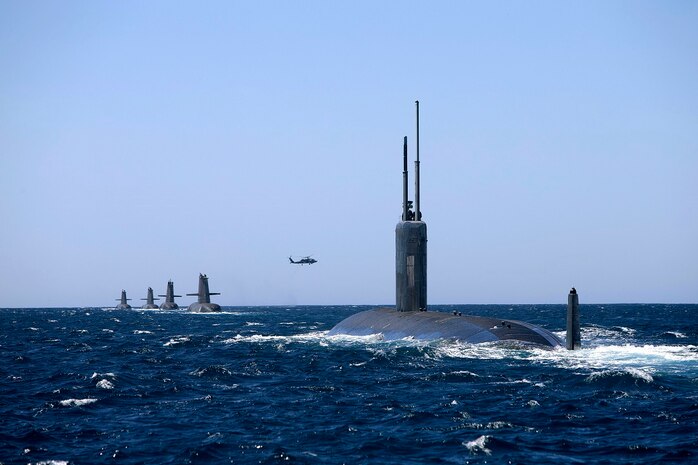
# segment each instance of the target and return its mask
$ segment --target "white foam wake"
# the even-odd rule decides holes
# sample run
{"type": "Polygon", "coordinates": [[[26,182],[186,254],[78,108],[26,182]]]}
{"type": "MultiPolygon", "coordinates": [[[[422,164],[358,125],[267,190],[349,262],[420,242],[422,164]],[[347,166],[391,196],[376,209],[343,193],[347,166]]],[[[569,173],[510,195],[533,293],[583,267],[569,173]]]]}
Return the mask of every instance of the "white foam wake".
{"type": "Polygon", "coordinates": [[[274,335],[260,335],[262,334],[245,335],[245,336],[238,334],[234,337],[223,340],[223,343],[229,344],[248,343],[265,343],[269,342],[276,343],[290,343],[294,342],[307,343],[322,343],[326,338],[327,331],[320,331],[302,334],[286,336],[274,335]]]}
{"type": "Polygon", "coordinates": [[[627,343],[627,335],[634,333],[631,328],[615,327],[609,330],[598,328],[592,330],[595,336],[604,336],[601,341],[595,340],[593,345],[588,340],[581,350],[569,351],[562,347],[551,349],[528,345],[514,344],[503,341],[490,343],[472,344],[449,340],[427,341],[410,338],[386,341],[381,333],[362,336],[339,335],[329,336],[327,331],[318,331],[290,336],[256,334],[248,335],[238,334],[222,341],[227,344],[238,344],[242,343],[265,344],[314,343],[324,346],[362,347],[371,351],[378,349],[408,347],[419,347],[424,357],[437,359],[446,358],[488,360],[499,360],[503,359],[522,360],[573,370],[594,371],[615,370],[615,372],[624,372],[643,381],[651,382],[656,373],[698,373],[698,347],[690,345],[640,345],[627,343]]]}
{"type": "Polygon", "coordinates": [[[60,405],[67,407],[76,407],[93,403],[98,401],[98,399],[90,398],[87,398],[83,399],[68,399],[60,401],[60,405]]]}

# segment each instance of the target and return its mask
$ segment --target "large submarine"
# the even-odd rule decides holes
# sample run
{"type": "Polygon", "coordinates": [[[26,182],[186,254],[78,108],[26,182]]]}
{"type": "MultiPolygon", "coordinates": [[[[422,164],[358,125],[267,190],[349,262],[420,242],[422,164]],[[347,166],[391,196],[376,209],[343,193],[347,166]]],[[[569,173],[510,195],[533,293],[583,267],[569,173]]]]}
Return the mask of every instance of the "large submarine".
{"type": "MultiPolygon", "coordinates": [[[[554,348],[562,345],[562,341],[549,331],[536,325],[521,321],[434,311],[427,311],[427,225],[422,219],[420,204],[419,117],[419,101],[416,101],[417,123],[415,174],[415,194],[414,211],[411,210],[412,202],[408,200],[407,137],[403,140],[403,208],[401,221],[396,225],[396,307],[372,309],[355,314],[345,319],[332,328],[328,334],[362,336],[381,334],[384,340],[396,340],[404,338],[427,340],[449,339],[469,343],[480,343],[501,341],[534,345],[554,348]]],[[[576,336],[573,340],[573,348],[579,348],[579,321],[577,315],[576,336]]],[[[570,306],[575,302],[574,315],[578,302],[575,289],[573,298],[569,298],[570,306]]],[[[568,328],[568,340],[571,335],[568,328]]]]}
{"type": "Polygon", "coordinates": [[[198,293],[187,294],[187,296],[198,296],[198,302],[190,304],[187,311],[194,312],[198,312],[202,313],[209,312],[221,312],[221,307],[215,303],[211,303],[210,298],[211,295],[220,295],[220,293],[213,293],[209,292],[208,277],[204,274],[200,274],[199,277],[198,293]]]}

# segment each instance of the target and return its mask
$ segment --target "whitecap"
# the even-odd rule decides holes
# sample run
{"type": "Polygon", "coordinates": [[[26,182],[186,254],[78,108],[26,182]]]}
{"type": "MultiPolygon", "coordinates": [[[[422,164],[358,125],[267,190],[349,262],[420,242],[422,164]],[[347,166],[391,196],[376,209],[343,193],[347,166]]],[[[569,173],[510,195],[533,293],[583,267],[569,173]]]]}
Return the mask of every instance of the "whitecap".
{"type": "Polygon", "coordinates": [[[214,384],[214,387],[225,391],[228,390],[234,390],[238,388],[239,386],[239,384],[226,385],[222,384],[214,384]]]}
{"type": "Polygon", "coordinates": [[[512,424],[508,422],[500,421],[494,421],[496,422],[491,422],[486,425],[487,430],[488,429],[494,429],[509,428],[513,428],[513,424],[512,424]]]}
{"type": "Polygon", "coordinates": [[[678,339],[681,339],[689,337],[683,333],[675,331],[669,331],[665,333],[672,336],[673,336],[678,339]]]}
{"type": "Polygon", "coordinates": [[[285,341],[289,341],[290,337],[285,336],[263,335],[259,335],[257,334],[249,336],[243,336],[238,333],[235,337],[223,340],[223,343],[230,344],[245,342],[254,343],[272,342],[285,341]]]}
{"type": "Polygon", "coordinates": [[[455,358],[485,360],[497,360],[511,357],[516,355],[517,351],[513,351],[497,345],[489,343],[476,344],[466,343],[459,341],[437,341],[435,348],[435,354],[436,358],[455,358]]]}
{"type": "Polygon", "coordinates": [[[107,377],[114,378],[117,376],[112,372],[102,373],[98,373],[94,372],[93,373],[90,379],[100,378],[107,377]]]}
{"type": "MultiPolygon", "coordinates": [[[[505,351],[499,355],[520,360],[527,360],[535,363],[548,364],[573,371],[584,370],[600,371],[609,370],[622,371],[632,369],[639,370],[651,376],[656,372],[665,373],[685,373],[698,371],[698,352],[695,346],[647,345],[615,345],[583,346],[581,350],[569,351],[561,347],[553,350],[539,349],[532,349],[528,351],[505,351]]],[[[468,356],[472,357],[479,352],[477,348],[463,348],[464,353],[451,355],[464,357],[468,356]]],[[[488,355],[483,353],[482,358],[495,358],[497,354],[488,355]]]]}
{"type": "MultiPolygon", "coordinates": [[[[611,341],[626,341],[635,334],[636,331],[630,328],[619,326],[609,328],[591,324],[581,328],[582,345],[584,345],[586,341],[610,340],[611,341]]],[[[559,337],[564,340],[566,336],[566,330],[555,334],[559,337]]]]}
{"type": "Polygon", "coordinates": [[[272,335],[263,335],[257,334],[245,336],[238,334],[234,337],[223,340],[222,342],[227,344],[246,343],[265,343],[269,342],[278,343],[285,343],[298,342],[302,343],[317,342],[322,343],[326,336],[327,331],[323,331],[319,332],[314,332],[303,334],[286,336],[272,335]]]}
{"type": "Polygon", "coordinates": [[[462,443],[469,451],[472,455],[479,452],[483,452],[487,455],[491,455],[491,450],[485,447],[489,436],[484,435],[472,441],[462,443]]]}
{"type": "Polygon", "coordinates": [[[86,398],[84,399],[68,399],[60,401],[60,405],[67,407],[77,407],[90,404],[95,402],[99,399],[90,398],[86,398]]]}
{"type": "Polygon", "coordinates": [[[29,465],[69,465],[69,461],[59,460],[49,460],[45,461],[41,461],[33,463],[29,463],[29,465]]]}
{"type": "Polygon", "coordinates": [[[654,380],[650,373],[636,368],[626,368],[621,370],[613,369],[593,373],[585,379],[589,382],[593,382],[604,378],[619,377],[629,375],[633,378],[648,383],[652,383],[654,380]]]}
{"type": "Polygon", "coordinates": [[[464,375],[470,377],[474,377],[478,378],[481,376],[473,372],[465,370],[456,370],[449,373],[452,375],[464,375]]]}
{"type": "Polygon", "coordinates": [[[178,337],[171,338],[168,342],[163,345],[167,347],[172,346],[173,346],[185,343],[191,341],[191,338],[187,336],[176,336],[178,337]]]}
{"type": "Polygon", "coordinates": [[[103,389],[107,389],[109,390],[114,388],[114,385],[109,380],[103,379],[96,384],[96,387],[103,389]]]}
{"type": "Polygon", "coordinates": [[[133,334],[137,335],[144,334],[153,334],[153,332],[146,330],[135,330],[134,329],[133,334]]]}

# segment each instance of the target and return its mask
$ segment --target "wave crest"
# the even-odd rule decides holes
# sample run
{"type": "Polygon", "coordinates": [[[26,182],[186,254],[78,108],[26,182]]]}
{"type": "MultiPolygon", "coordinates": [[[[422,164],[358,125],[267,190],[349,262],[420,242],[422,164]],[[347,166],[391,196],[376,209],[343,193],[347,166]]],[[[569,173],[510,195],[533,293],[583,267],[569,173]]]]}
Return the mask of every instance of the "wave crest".
{"type": "Polygon", "coordinates": [[[488,443],[489,436],[483,435],[472,441],[462,443],[469,451],[472,454],[483,453],[487,455],[491,455],[491,450],[486,447],[487,441],[488,443]]]}

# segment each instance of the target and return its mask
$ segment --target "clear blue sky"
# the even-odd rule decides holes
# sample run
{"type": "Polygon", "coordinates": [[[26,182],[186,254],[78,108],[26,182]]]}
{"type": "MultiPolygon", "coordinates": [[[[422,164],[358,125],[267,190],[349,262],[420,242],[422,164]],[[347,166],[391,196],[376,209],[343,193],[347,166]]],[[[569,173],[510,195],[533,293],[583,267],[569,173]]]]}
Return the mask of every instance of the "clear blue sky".
{"type": "Polygon", "coordinates": [[[429,230],[429,303],[564,303],[570,286],[577,286],[582,302],[698,302],[698,1],[471,2],[283,1],[216,2],[130,1],[0,1],[0,307],[111,306],[123,287],[137,304],[149,285],[161,294],[171,278],[178,293],[196,292],[198,272],[207,273],[222,305],[394,304],[394,227],[400,218],[402,136],[407,135],[414,155],[414,99],[421,101],[422,208],[429,230]],[[289,266],[287,256],[314,255],[320,262],[310,267],[289,266]]]}

